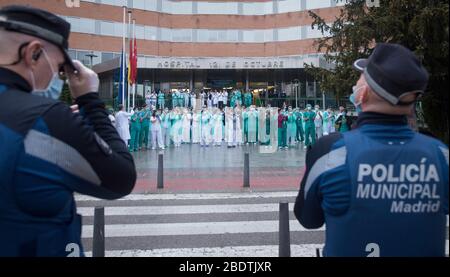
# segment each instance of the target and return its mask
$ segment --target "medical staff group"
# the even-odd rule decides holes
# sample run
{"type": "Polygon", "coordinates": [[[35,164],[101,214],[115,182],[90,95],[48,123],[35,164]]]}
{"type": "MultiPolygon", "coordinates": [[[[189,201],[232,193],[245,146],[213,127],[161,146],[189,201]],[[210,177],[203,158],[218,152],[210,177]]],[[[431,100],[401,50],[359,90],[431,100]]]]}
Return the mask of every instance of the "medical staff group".
{"type": "Polygon", "coordinates": [[[308,104],[304,110],[283,105],[283,108],[265,107],[257,107],[253,104],[252,94],[248,92],[243,95],[239,91],[235,91],[232,95],[228,106],[227,104],[228,94],[224,92],[213,92],[210,98],[204,91],[200,95],[200,102],[201,108],[196,106],[195,96],[191,99],[184,97],[172,97],[172,110],[166,108],[164,96],[160,97],[154,92],[148,97],[146,103],[141,107],[136,107],[127,112],[121,104],[118,112],[113,116],[111,111],[110,118],[121,137],[128,146],[130,152],[151,149],[164,149],[170,146],[179,147],[183,144],[199,144],[203,147],[226,145],[230,148],[245,144],[276,145],[280,149],[285,149],[302,145],[307,148],[313,145],[318,138],[336,131],[345,132],[351,129],[351,118],[347,114],[346,109],[341,106],[337,112],[330,108],[322,111],[318,104],[313,108],[308,104]]]}

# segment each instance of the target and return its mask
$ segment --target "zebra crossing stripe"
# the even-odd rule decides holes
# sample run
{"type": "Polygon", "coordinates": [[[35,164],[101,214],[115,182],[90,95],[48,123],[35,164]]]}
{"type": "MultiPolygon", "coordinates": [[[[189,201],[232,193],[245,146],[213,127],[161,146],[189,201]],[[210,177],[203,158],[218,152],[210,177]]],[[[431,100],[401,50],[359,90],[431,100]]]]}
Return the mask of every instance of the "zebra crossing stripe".
{"type": "MultiPolygon", "coordinates": [[[[249,198],[265,198],[288,197],[295,197],[298,195],[298,191],[289,191],[267,192],[250,192],[238,193],[199,193],[165,194],[132,194],[119,199],[113,201],[136,200],[196,200],[219,199],[226,199],[249,198]]],[[[103,199],[93,197],[84,195],[75,195],[75,199],[77,202],[82,201],[103,201],[103,199]]]]}
{"type": "MultiPolygon", "coordinates": [[[[170,223],[148,224],[121,224],[105,225],[105,237],[126,237],[149,236],[164,236],[187,235],[199,235],[248,233],[274,233],[278,232],[279,224],[279,220],[274,220],[270,221],[245,221],[223,222],[206,222],[184,223],[170,223]]],[[[290,228],[291,232],[300,231],[308,231],[295,220],[290,220],[290,228]]],[[[82,238],[92,238],[93,232],[93,225],[83,226],[82,234],[82,238]]],[[[309,231],[322,231],[326,229],[323,227],[318,229],[310,230],[309,231]]]]}
{"type": "MultiPolygon", "coordinates": [[[[105,257],[182,257],[278,257],[278,245],[261,245],[259,246],[241,246],[219,247],[193,248],[169,248],[145,250],[123,250],[105,251],[105,257]]],[[[303,244],[299,245],[291,245],[291,257],[315,257],[317,248],[322,249],[324,245],[322,244],[303,244]]],[[[86,252],[85,255],[89,257],[92,256],[92,252],[86,252]]]]}
{"type": "MultiPolygon", "coordinates": [[[[120,215],[152,215],[175,214],[202,214],[225,213],[241,213],[246,212],[246,213],[269,212],[279,211],[279,203],[272,203],[270,204],[235,204],[213,205],[189,205],[167,206],[129,206],[105,207],[105,216],[120,215]]],[[[94,212],[94,209],[90,207],[78,207],[77,212],[84,216],[93,216],[94,212]]],[[[292,212],[294,204],[290,202],[289,208],[292,212]]]]}

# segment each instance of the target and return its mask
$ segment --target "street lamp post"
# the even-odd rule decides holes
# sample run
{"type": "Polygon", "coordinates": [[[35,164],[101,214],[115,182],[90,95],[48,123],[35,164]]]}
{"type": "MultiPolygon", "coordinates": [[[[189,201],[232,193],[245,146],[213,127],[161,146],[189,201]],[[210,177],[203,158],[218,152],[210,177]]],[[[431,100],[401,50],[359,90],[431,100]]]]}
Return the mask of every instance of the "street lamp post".
{"type": "Polygon", "coordinates": [[[92,70],[93,64],[93,59],[94,57],[98,57],[97,54],[96,56],[92,50],[91,53],[85,55],[88,57],[90,57],[90,66],[92,70]]]}

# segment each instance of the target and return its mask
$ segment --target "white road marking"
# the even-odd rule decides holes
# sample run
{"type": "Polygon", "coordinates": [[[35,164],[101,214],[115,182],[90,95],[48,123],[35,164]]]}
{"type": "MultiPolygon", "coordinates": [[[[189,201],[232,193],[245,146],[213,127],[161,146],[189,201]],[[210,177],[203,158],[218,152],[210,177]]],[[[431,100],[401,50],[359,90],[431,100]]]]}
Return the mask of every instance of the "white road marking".
{"type": "MultiPolygon", "coordinates": [[[[196,200],[219,199],[226,199],[249,198],[263,198],[286,197],[296,197],[298,194],[298,190],[296,191],[290,191],[268,192],[254,192],[228,193],[203,193],[197,194],[193,193],[167,194],[132,194],[122,198],[118,199],[118,201],[131,200],[196,200]]],[[[97,201],[104,200],[97,198],[93,197],[84,195],[75,195],[75,201],[97,201]]]]}
{"type": "MultiPolygon", "coordinates": [[[[279,211],[279,203],[274,203],[270,204],[235,204],[213,205],[187,205],[165,206],[131,206],[105,207],[105,216],[120,215],[156,215],[179,214],[203,214],[226,213],[245,213],[268,212],[272,212],[279,211]]],[[[84,216],[94,216],[94,207],[80,207],[76,209],[78,213],[84,216]]],[[[293,211],[294,204],[289,202],[289,210],[293,211]]]]}
{"type": "MultiPolygon", "coordinates": [[[[271,221],[245,221],[223,222],[206,222],[184,223],[169,223],[147,224],[114,224],[105,226],[105,237],[125,237],[148,236],[165,236],[188,235],[234,234],[243,233],[274,233],[279,231],[279,220],[273,220],[271,221]]],[[[306,229],[295,220],[290,220],[290,232],[301,231],[321,231],[325,230],[325,227],[311,230],[306,229]]],[[[93,225],[84,225],[82,231],[82,238],[93,238],[93,225]]]]}
{"type": "MultiPolygon", "coordinates": [[[[200,248],[170,248],[146,250],[125,250],[105,251],[105,257],[278,257],[278,245],[261,245],[259,246],[242,246],[222,247],[200,248]]],[[[316,257],[316,248],[322,249],[324,245],[322,244],[304,244],[300,245],[291,245],[291,257],[316,257]]],[[[93,256],[91,251],[84,254],[89,257],[93,256]]]]}

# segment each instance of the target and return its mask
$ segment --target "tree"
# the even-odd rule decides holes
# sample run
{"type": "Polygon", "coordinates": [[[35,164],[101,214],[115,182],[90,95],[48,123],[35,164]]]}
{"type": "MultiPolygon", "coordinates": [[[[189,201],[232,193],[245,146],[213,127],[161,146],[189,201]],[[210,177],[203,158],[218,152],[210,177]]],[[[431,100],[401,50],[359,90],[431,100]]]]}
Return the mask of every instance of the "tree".
{"type": "Polygon", "coordinates": [[[449,0],[380,0],[380,6],[368,8],[365,0],[349,0],[342,8],[334,23],[328,24],[322,18],[312,11],[308,13],[313,19],[312,28],[318,28],[326,37],[317,39],[315,44],[319,52],[324,52],[324,57],[327,62],[334,64],[334,68],[330,69],[319,68],[312,65],[305,65],[306,72],[310,74],[320,81],[322,88],[335,93],[337,98],[348,95],[360,74],[352,68],[352,64],[356,59],[369,57],[376,43],[385,42],[401,44],[415,52],[430,74],[428,88],[421,102],[424,118],[431,132],[448,144],[449,140],[448,101],[448,80],[449,22],[448,18],[449,0]]]}

